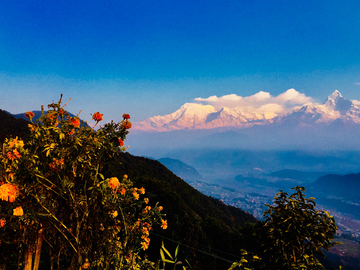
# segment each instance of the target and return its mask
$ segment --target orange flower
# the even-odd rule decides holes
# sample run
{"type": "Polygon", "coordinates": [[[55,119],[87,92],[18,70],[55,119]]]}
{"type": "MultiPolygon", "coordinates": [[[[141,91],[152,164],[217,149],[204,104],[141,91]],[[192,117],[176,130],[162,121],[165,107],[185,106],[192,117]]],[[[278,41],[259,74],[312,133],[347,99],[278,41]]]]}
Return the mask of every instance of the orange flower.
{"type": "Polygon", "coordinates": [[[103,120],[103,114],[101,114],[98,112],[97,112],[93,114],[92,118],[93,120],[98,122],[103,120]]]}
{"type": "Polygon", "coordinates": [[[139,195],[136,190],[133,191],[133,195],[135,198],[135,200],[138,200],[139,199],[139,195]]]}
{"type": "Polygon", "coordinates": [[[58,113],[59,111],[59,114],[64,114],[66,112],[62,109],[63,108],[59,109],[58,113]]]}
{"type": "Polygon", "coordinates": [[[8,159],[13,160],[17,158],[13,155],[11,154],[13,153],[9,152],[7,154],[8,159]]]}
{"type": "Polygon", "coordinates": [[[132,126],[131,122],[130,122],[126,120],[126,121],[121,124],[121,126],[125,128],[126,129],[130,129],[132,126]]]}
{"type": "Polygon", "coordinates": [[[167,224],[167,220],[163,220],[162,218],[161,222],[162,222],[161,228],[163,229],[167,229],[168,225],[167,224]]]}
{"type": "Polygon", "coordinates": [[[113,218],[116,218],[118,216],[118,212],[116,211],[112,211],[111,214],[113,218]]]}
{"type": "Polygon", "coordinates": [[[34,113],[30,111],[29,111],[25,113],[25,117],[31,119],[34,117],[34,113]]]}
{"type": "Polygon", "coordinates": [[[146,206],[143,212],[146,213],[151,210],[151,206],[146,206]]]}
{"type": "Polygon", "coordinates": [[[140,193],[141,194],[145,194],[145,189],[143,187],[139,189],[140,193]]]}
{"type": "Polygon", "coordinates": [[[80,127],[80,120],[74,117],[72,117],[70,121],[70,124],[76,127],[80,127]]]}
{"type": "Polygon", "coordinates": [[[118,179],[119,178],[113,177],[111,178],[110,178],[109,182],[109,186],[113,189],[115,189],[119,187],[120,187],[120,183],[118,179]]]}
{"type": "Polygon", "coordinates": [[[18,191],[16,186],[12,184],[7,183],[0,186],[0,199],[5,201],[14,202],[16,198],[18,195],[18,191]]]}
{"type": "Polygon", "coordinates": [[[126,189],[123,187],[120,193],[122,194],[120,195],[124,195],[126,193],[126,189]]]}
{"type": "Polygon", "coordinates": [[[89,263],[88,259],[85,259],[85,263],[82,265],[82,269],[88,269],[90,267],[90,263],[89,263]]]}
{"type": "Polygon", "coordinates": [[[127,120],[128,119],[130,119],[130,115],[128,114],[123,114],[123,118],[127,120]]]}
{"type": "Polygon", "coordinates": [[[124,146],[124,141],[122,139],[118,139],[119,144],[121,147],[124,146]]]}
{"type": "Polygon", "coordinates": [[[149,199],[148,198],[144,198],[144,201],[147,205],[149,203],[149,199]]]}
{"type": "Polygon", "coordinates": [[[0,228],[5,226],[6,222],[6,220],[4,219],[0,219],[0,228]]]}
{"type": "Polygon", "coordinates": [[[149,244],[145,242],[141,242],[141,243],[143,250],[149,249],[148,248],[149,244]]]}
{"type": "Polygon", "coordinates": [[[162,211],[163,209],[162,205],[161,207],[160,205],[158,208],[159,211],[162,211]]]}
{"type": "Polygon", "coordinates": [[[15,149],[14,148],[13,153],[17,159],[21,158],[21,154],[15,149]]]}
{"type": "Polygon", "coordinates": [[[124,177],[126,179],[129,177],[125,174],[124,177]]]}
{"type": "Polygon", "coordinates": [[[23,214],[23,210],[21,206],[18,207],[13,210],[13,215],[16,216],[22,216],[23,214]]]}

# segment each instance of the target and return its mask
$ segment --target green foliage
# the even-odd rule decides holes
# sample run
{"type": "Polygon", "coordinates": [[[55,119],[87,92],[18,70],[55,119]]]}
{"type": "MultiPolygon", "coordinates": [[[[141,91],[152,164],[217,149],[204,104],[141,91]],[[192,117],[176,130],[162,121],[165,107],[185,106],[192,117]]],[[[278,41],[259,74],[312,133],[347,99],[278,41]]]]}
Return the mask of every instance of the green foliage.
{"type": "MultiPolygon", "coordinates": [[[[50,104],[47,114],[42,107],[42,115],[36,123],[32,122],[33,113],[27,111],[26,115],[30,120],[29,128],[32,133],[26,143],[16,138],[5,140],[0,158],[0,231],[1,241],[0,248],[4,248],[4,243],[11,243],[18,246],[25,257],[23,265],[25,270],[32,269],[32,259],[35,255],[34,269],[38,269],[42,240],[45,240],[51,267],[77,269],[81,268],[104,269],[139,269],[144,262],[139,255],[141,250],[146,250],[150,242],[149,233],[153,226],[160,224],[164,230],[168,223],[162,219],[161,207],[157,205],[150,207],[148,198],[144,198],[145,188],[136,188],[126,175],[114,178],[112,172],[104,172],[104,166],[126,149],[123,144],[131,124],[128,120],[130,115],[124,114],[122,123],[107,123],[96,132],[85,123],[81,124],[78,116],[72,118],[65,110],[61,100],[57,103],[50,104]]],[[[95,112],[93,117],[97,125],[102,119],[102,114],[95,112]]]]}
{"type": "Polygon", "coordinates": [[[322,249],[326,250],[338,243],[333,241],[336,234],[337,227],[334,219],[327,211],[317,210],[315,208],[316,204],[313,198],[305,198],[303,192],[305,188],[297,186],[293,188],[296,192],[289,196],[286,192],[281,191],[277,194],[273,205],[267,205],[269,209],[264,213],[265,221],[256,225],[252,228],[247,228],[254,233],[247,240],[256,244],[249,249],[259,256],[264,264],[262,268],[261,265],[256,265],[252,262],[243,254],[241,261],[233,265],[244,267],[249,265],[249,269],[323,269],[323,267],[316,256],[320,255],[324,256],[322,249]]]}
{"type": "Polygon", "coordinates": [[[174,266],[170,268],[177,269],[176,266],[182,266],[182,269],[185,270],[191,269],[189,262],[186,260],[185,259],[187,266],[184,266],[182,261],[179,261],[178,258],[179,246],[178,244],[175,250],[174,256],[171,255],[169,251],[165,248],[163,241],[160,250],[160,256],[161,258],[158,263],[155,269],[158,270],[165,270],[166,268],[166,263],[174,264],[172,265],[174,266]],[[160,268],[160,261],[162,264],[162,268],[160,268]]]}

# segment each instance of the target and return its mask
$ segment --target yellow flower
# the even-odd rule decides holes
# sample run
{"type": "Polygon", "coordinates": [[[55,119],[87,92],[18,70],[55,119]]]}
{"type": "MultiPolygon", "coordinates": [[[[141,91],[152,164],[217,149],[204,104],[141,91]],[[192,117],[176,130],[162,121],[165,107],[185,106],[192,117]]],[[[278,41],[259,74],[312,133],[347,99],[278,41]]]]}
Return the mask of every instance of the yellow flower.
{"type": "Polygon", "coordinates": [[[144,198],[144,201],[147,205],[149,203],[149,199],[148,198],[144,198]]]}
{"type": "Polygon", "coordinates": [[[23,214],[23,210],[21,206],[18,207],[13,210],[13,215],[16,216],[22,216],[23,214]]]}

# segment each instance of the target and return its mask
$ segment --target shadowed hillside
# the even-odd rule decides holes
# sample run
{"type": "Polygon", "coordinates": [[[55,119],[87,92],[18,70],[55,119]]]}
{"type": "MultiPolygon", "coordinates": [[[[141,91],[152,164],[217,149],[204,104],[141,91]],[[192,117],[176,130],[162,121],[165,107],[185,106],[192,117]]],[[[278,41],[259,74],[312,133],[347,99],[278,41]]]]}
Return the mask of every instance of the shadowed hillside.
{"type": "MultiPolygon", "coordinates": [[[[220,201],[202,194],[174,174],[170,171],[158,161],[140,157],[135,157],[128,153],[122,153],[117,160],[113,160],[109,166],[110,172],[119,176],[126,173],[136,186],[142,186],[146,189],[146,193],[153,202],[159,201],[167,215],[169,227],[166,232],[160,232],[162,236],[178,241],[184,245],[179,248],[186,251],[186,258],[196,264],[195,269],[227,269],[230,262],[236,260],[236,257],[230,255],[239,255],[241,244],[241,236],[239,232],[240,228],[248,222],[252,223],[257,221],[253,216],[237,208],[226,205],[220,201]],[[213,255],[223,258],[217,260],[213,255]]],[[[156,252],[158,255],[158,248],[156,252]]]]}
{"type": "Polygon", "coordinates": [[[28,125],[28,121],[27,121],[23,119],[17,119],[13,116],[6,112],[2,110],[0,110],[0,142],[3,143],[5,139],[5,138],[9,138],[10,136],[14,137],[18,136],[20,138],[25,139],[28,137],[29,133],[28,125]]]}

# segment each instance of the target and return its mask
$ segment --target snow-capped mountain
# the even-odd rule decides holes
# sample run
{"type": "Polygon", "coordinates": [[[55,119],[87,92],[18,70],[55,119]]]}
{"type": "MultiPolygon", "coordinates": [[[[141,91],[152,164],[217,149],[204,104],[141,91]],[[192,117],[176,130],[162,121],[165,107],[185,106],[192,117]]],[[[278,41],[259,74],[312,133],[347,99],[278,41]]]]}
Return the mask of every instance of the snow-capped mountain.
{"type": "Polygon", "coordinates": [[[360,124],[360,103],[355,100],[352,101],[343,97],[340,92],[336,90],[329,96],[323,104],[319,105],[306,105],[292,112],[285,115],[274,118],[274,124],[288,124],[300,126],[320,126],[333,124],[334,122],[346,124],[360,124]]]}
{"type": "Polygon", "coordinates": [[[224,107],[217,111],[213,106],[194,103],[186,103],[178,110],[171,114],[163,116],[155,116],[134,124],[134,129],[144,131],[155,131],[160,132],[187,129],[210,129],[217,128],[238,129],[251,127],[257,125],[288,125],[300,127],[309,126],[330,125],[336,121],[345,124],[360,124],[360,102],[355,100],[351,100],[344,98],[337,89],[329,96],[323,104],[307,104],[303,106],[285,114],[279,114],[272,112],[249,110],[249,108],[238,107],[231,109],[224,107]]]}

